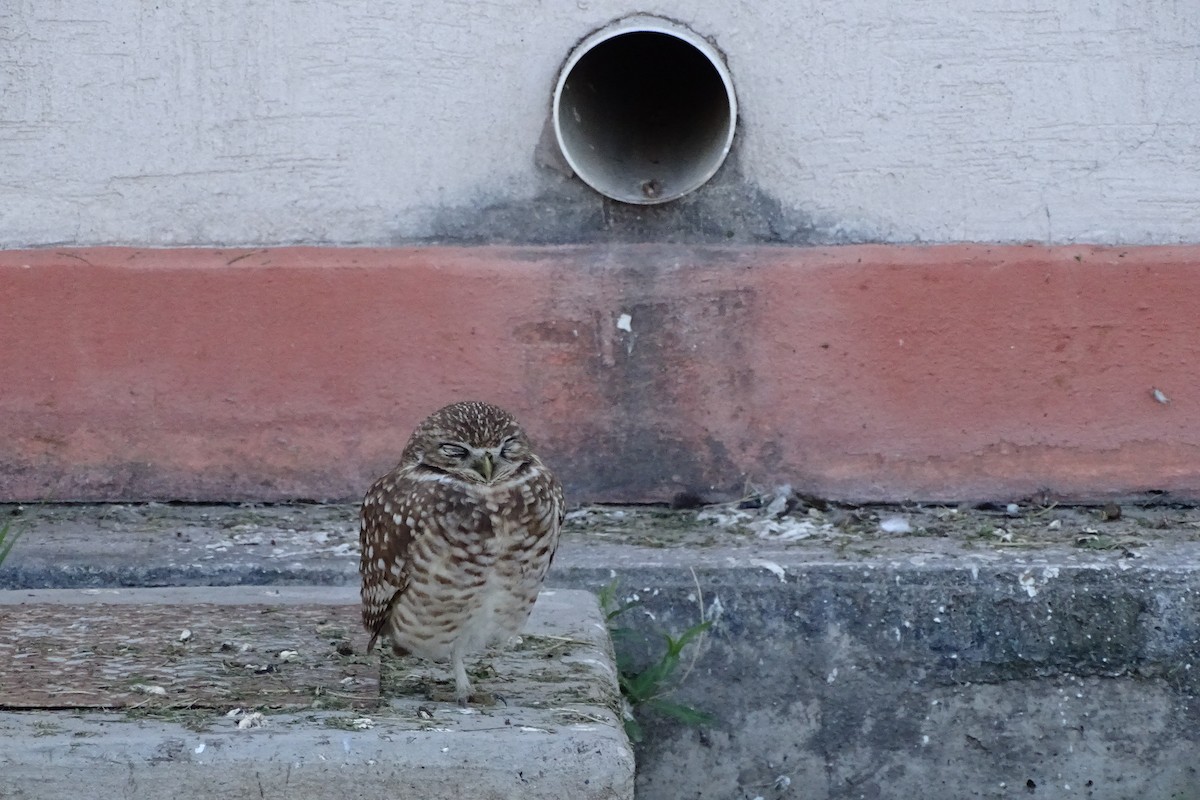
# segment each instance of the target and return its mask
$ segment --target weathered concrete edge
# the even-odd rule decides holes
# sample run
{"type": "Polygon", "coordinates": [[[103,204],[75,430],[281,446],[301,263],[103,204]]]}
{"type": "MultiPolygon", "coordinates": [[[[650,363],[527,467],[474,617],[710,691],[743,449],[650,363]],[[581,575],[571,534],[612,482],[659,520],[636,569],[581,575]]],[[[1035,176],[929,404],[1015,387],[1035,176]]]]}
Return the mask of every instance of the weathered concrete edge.
{"type": "Polygon", "coordinates": [[[8,605],[78,605],[83,603],[100,606],[107,605],[187,605],[202,604],[240,606],[268,605],[273,606],[304,605],[355,605],[360,601],[357,589],[346,586],[324,585],[229,585],[217,589],[212,586],[180,585],[137,587],[119,584],[114,584],[101,588],[74,589],[60,588],[17,588],[0,591],[0,607],[8,605]]]}
{"type": "MultiPolygon", "coordinates": [[[[867,623],[906,631],[901,649],[882,639],[879,645],[915,664],[929,659],[950,676],[962,665],[945,661],[943,654],[958,650],[976,652],[977,679],[985,679],[992,668],[1029,676],[1048,672],[1108,673],[1123,668],[1156,669],[1171,662],[1200,658],[1200,542],[1161,544],[1135,555],[1066,547],[921,551],[922,539],[899,540],[869,556],[767,544],[667,549],[624,544],[564,543],[548,578],[547,589],[601,589],[613,581],[657,615],[678,621],[685,628],[712,611],[711,604],[733,613],[716,630],[735,637],[740,626],[729,598],[772,610],[786,628],[791,609],[823,598],[824,616],[839,612],[867,623]],[[1041,641],[1047,636],[1067,642],[1069,630],[1040,634],[1049,628],[1038,612],[1049,607],[1100,614],[1107,624],[1115,625],[1114,613],[1124,615],[1119,646],[1080,641],[1067,651],[1041,641]],[[1013,646],[990,651],[968,624],[972,618],[992,618],[996,633],[1013,646]],[[957,607],[959,628],[949,624],[931,609],[957,607]],[[703,609],[697,607],[697,592],[708,599],[703,609]]],[[[143,585],[147,578],[184,588],[132,590],[133,594],[159,592],[211,602],[238,596],[254,602],[303,602],[312,597],[353,598],[358,577],[355,559],[314,556],[278,572],[244,560],[203,565],[144,567],[83,566],[29,559],[27,566],[0,570],[0,587],[60,587],[0,592],[0,598],[45,597],[69,602],[82,590],[98,602],[121,602],[127,586],[143,585]]],[[[790,635],[802,639],[815,633],[807,620],[798,620],[790,635]]],[[[1185,678],[1200,684],[1200,666],[1185,678]]],[[[1052,627],[1066,626],[1068,617],[1059,616],[1052,627]]],[[[1090,618],[1075,622],[1082,629],[1093,623],[1090,618]]],[[[882,634],[862,631],[868,639],[882,634]]]]}
{"type": "Polygon", "coordinates": [[[234,726],[198,733],[177,723],[123,719],[117,714],[29,712],[0,714],[0,733],[6,744],[0,755],[0,790],[5,798],[20,799],[74,797],[85,784],[94,797],[251,798],[327,798],[341,796],[348,784],[368,797],[416,796],[449,800],[467,795],[484,798],[528,797],[555,800],[565,797],[629,800],[633,797],[633,760],[628,746],[605,725],[575,725],[571,731],[532,730],[533,726],[498,726],[492,730],[469,733],[417,731],[393,725],[376,716],[371,730],[341,731],[324,726],[328,713],[302,716],[272,715],[264,729],[241,731],[234,726]],[[577,755],[564,760],[567,749],[577,755]]]}
{"type": "MultiPolygon", "coordinates": [[[[43,711],[0,712],[0,795],[6,798],[54,798],[75,795],[85,782],[97,796],[209,797],[213,796],[326,798],[340,794],[349,779],[357,789],[383,796],[409,793],[432,798],[482,797],[583,798],[590,800],[633,800],[633,755],[619,720],[609,708],[578,709],[590,721],[565,724],[548,709],[524,707],[486,715],[495,725],[472,714],[466,726],[451,718],[414,729],[411,713],[393,718],[386,710],[370,713],[370,729],[348,731],[326,726],[328,719],[345,717],[345,713],[268,714],[261,729],[240,730],[230,722],[198,731],[176,722],[132,717],[125,712],[43,711]]],[[[0,610],[11,604],[86,604],[99,610],[108,605],[189,605],[199,602],[243,606],[357,602],[357,593],[348,587],[150,588],[0,591],[0,610]]],[[[600,654],[612,655],[602,626],[594,595],[580,591],[549,590],[534,613],[549,625],[573,617],[600,654]]],[[[587,669],[594,679],[615,683],[615,669],[610,661],[587,669]]],[[[454,717],[459,709],[437,709],[432,713],[454,717]]]]}
{"type": "Polygon", "coordinates": [[[212,249],[83,248],[0,251],[0,370],[7,381],[0,402],[0,484],[5,499],[240,499],[351,498],[393,462],[415,422],[442,403],[475,395],[508,406],[524,421],[577,500],[659,501],[685,491],[714,499],[740,492],[747,481],[833,497],[881,500],[1020,497],[1045,489],[1064,497],[1090,498],[1160,491],[1200,499],[1200,395],[1190,390],[1188,365],[1200,363],[1193,322],[1200,314],[1200,245],[1141,247],[939,245],[935,246],[739,247],[665,245],[212,249]]]}

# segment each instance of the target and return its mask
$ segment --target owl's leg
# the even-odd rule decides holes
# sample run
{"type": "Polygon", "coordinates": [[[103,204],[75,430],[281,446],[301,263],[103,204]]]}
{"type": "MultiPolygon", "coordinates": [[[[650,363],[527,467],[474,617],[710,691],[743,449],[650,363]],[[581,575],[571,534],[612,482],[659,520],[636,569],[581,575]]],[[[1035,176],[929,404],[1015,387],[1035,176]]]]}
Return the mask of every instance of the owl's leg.
{"type": "Polygon", "coordinates": [[[473,693],[473,688],[467,675],[464,660],[465,653],[456,645],[452,652],[451,662],[455,681],[455,698],[459,706],[466,708],[468,701],[473,693]]]}

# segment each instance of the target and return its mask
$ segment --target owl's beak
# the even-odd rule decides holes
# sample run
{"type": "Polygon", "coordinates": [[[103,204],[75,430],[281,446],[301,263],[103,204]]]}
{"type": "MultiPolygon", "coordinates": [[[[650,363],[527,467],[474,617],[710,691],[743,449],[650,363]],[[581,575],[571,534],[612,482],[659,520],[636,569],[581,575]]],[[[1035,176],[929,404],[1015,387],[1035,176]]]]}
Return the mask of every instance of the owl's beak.
{"type": "Polygon", "coordinates": [[[478,460],[476,464],[476,471],[483,477],[485,481],[490,481],[493,473],[493,462],[491,453],[485,452],[478,460]]]}

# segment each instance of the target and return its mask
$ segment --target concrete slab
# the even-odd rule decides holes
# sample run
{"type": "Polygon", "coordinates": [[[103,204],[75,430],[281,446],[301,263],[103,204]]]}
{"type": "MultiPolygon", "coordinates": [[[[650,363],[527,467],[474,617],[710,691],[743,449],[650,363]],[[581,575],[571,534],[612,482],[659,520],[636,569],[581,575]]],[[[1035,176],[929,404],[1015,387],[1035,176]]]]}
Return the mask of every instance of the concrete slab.
{"type": "Polygon", "coordinates": [[[333,697],[344,707],[373,708],[380,702],[379,658],[365,656],[356,600],[351,590],[300,587],[283,590],[238,588],[63,590],[0,593],[0,706],[7,708],[56,709],[227,709],[235,706],[292,710],[309,709],[333,697]]]}
{"type": "MultiPolygon", "coordinates": [[[[574,510],[548,582],[553,588],[598,588],[619,580],[622,599],[638,603],[620,619],[635,632],[621,644],[635,668],[662,653],[661,631],[677,633],[705,618],[714,625],[682,661],[691,668],[669,698],[713,714],[713,724],[697,728],[639,709],[645,740],[637,747],[639,800],[805,797],[809,800],[922,797],[932,800],[1014,797],[1169,800],[1200,797],[1200,776],[1194,755],[1200,747],[1200,510],[1164,504],[1120,509],[1064,508],[1049,502],[1007,508],[867,507],[770,513],[769,508],[723,507],[684,512],[629,507],[574,510]]],[[[144,506],[29,506],[17,518],[25,533],[0,573],[0,582],[93,587],[140,580],[247,583],[269,576],[283,582],[315,580],[352,585],[357,578],[353,506],[212,507],[144,506]]]]}
{"type": "Polygon", "coordinates": [[[615,672],[606,631],[593,594],[557,589],[543,593],[519,643],[488,661],[492,667],[476,680],[481,689],[503,697],[507,704],[465,709],[428,698],[450,680],[444,671],[411,659],[384,658],[380,682],[380,655],[363,656],[364,637],[353,625],[358,599],[353,589],[324,587],[19,590],[0,594],[0,798],[123,797],[330,798],[352,789],[356,797],[489,798],[633,798],[633,756],[617,715],[615,672]]]}

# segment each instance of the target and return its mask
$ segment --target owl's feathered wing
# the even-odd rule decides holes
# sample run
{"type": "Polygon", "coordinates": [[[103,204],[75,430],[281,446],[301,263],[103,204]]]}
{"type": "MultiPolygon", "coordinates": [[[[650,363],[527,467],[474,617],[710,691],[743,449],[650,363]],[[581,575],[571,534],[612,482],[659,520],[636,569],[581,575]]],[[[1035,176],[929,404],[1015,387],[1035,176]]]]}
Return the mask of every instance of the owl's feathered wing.
{"type": "Polygon", "coordinates": [[[422,484],[413,480],[409,466],[380,477],[370,488],[365,496],[360,515],[360,557],[362,616],[364,627],[372,634],[366,652],[371,652],[378,638],[385,633],[391,610],[408,585],[409,550],[417,537],[427,532],[430,520],[426,514],[413,513],[427,504],[421,502],[423,493],[422,484]]]}

